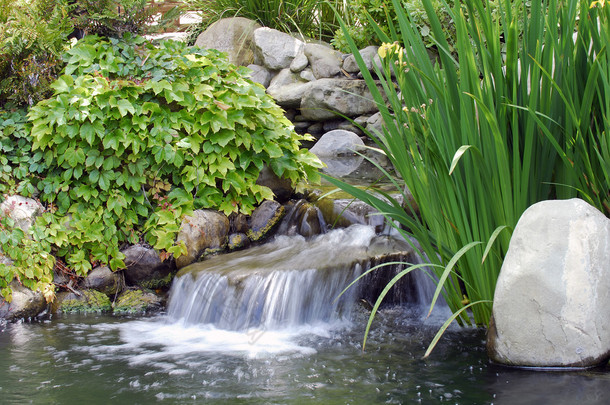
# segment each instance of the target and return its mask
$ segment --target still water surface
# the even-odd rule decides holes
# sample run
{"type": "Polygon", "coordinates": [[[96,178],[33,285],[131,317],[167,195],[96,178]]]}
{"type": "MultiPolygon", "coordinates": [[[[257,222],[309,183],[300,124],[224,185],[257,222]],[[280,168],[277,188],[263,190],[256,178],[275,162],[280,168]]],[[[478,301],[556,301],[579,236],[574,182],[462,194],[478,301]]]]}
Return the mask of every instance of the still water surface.
{"type": "Polygon", "coordinates": [[[134,319],[99,316],[65,316],[41,322],[0,325],[0,404],[145,404],[156,403],[179,404],[219,403],[242,404],[420,404],[610,404],[610,375],[608,369],[584,372],[548,373],[508,369],[489,364],[484,348],[484,330],[455,328],[449,331],[429,360],[420,359],[444,315],[424,321],[419,311],[402,308],[385,310],[375,323],[365,353],[360,348],[367,313],[363,310],[355,311],[353,322],[311,325],[276,331],[250,330],[245,333],[218,330],[209,325],[187,326],[163,316],[134,319]]]}

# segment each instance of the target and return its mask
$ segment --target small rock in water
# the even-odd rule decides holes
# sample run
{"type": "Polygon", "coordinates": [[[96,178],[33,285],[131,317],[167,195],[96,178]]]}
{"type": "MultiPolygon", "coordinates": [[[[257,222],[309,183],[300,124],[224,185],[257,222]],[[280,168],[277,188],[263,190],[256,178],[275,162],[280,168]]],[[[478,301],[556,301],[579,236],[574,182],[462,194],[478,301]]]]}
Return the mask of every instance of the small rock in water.
{"type": "Polygon", "coordinates": [[[247,234],[251,241],[258,241],[270,236],[271,232],[279,223],[282,218],[285,214],[285,209],[281,204],[275,201],[265,201],[253,212],[249,222],[250,229],[249,229],[247,234]]]}

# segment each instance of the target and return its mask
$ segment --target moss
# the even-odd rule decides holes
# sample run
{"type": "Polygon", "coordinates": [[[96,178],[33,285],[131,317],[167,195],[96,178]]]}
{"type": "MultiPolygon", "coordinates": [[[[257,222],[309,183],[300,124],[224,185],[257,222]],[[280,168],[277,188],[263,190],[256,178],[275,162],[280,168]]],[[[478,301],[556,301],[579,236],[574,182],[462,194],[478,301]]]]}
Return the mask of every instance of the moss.
{"type": "Polygon", "coordinates": [[[165,288],[170,286],[173,279],[174,273],[168,273],[165,277],[161,278],[154,278],[149,280],[143,281],[137,283],[140,287],[151,290],[157,290],[155,289],[165,288]]]}
{"type": "Polygon", "coordinates": [[[65,296],[66,297],[59,302],[57,309],[58,312],[69,313],[99,313],[112,311],[112,307],[108,296],[100,292],[93,290],[85,290],[80,292],[80,297],[72,293],[65,296]]]}
{"type": "Polygon", "coordinates": [[[273,217],[269,219],[265,226],[260,229],[256,231],[250,229],[247,231],[247,235],[250,240],[254,242],[261,240],[265,237],[278,225],[285,214],[285,208],[282,206],[280,206],[273,216],[273,217]]]}
{"type": "Polygon", "coordinates": [[[114,305],[114,314],[123,315],[140,314],[159,309],[161,305],[161,301],[158,297],[151,293],[146,293],[141,290],[127,290],[119,296],[114,305]]]}

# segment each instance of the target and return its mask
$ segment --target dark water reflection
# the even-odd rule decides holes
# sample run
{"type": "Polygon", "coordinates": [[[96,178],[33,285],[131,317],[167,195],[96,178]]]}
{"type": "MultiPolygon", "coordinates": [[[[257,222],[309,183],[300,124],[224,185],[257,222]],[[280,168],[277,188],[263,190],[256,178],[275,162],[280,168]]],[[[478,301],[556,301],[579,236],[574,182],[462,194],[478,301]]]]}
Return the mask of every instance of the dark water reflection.
{"type": "Polygon", "coordinates": [[[436,403],[461,404],[610,404],[610,375],[607,370],[563,373],[515,370],[489,365],[484,349],[484,330],[456,328],[447,333],[430,359],[422,360],[421,356],[438,325],[438,321],[422,322],[420,314],[403,310],[389,310],[382,314],[372,332],[366,353],[361,351],[360,346],[366,313],[358,313],[352,327],[311,327],[310,333],[287,331],[285,335],[263,332],[260,341],[248,341],[263,350],[248,351],[239,345],[239,336],[205,328],[187,329],[162,317],[145,319],[121,319],[99,316],[80,317],[72,316],[36,323],[8,324],[0,328],[0,404],[103,404],[107,403],[128,404],[162,403],[179,404],[208,403],[255,404],[359,404],[380,403],[399,404],[436,403]]]}

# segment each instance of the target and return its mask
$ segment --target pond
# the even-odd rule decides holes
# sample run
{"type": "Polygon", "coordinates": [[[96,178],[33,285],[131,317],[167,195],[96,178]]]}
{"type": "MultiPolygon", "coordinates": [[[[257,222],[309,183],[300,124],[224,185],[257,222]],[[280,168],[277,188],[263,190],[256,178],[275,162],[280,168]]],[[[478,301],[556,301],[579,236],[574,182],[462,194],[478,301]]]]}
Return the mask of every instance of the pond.
{"type": "Polygon", "coordinates": [[[305,328],[271,332],[251,333],[220,331],[209,325],[187,327],[164,316],[134,319],[99,316],[66,316],[38,322],[3,325],[0,335],[0,396],[3,404],[101,404],[106,403],[135,404],[155,403],[190,404],[198,403],[289,404],[309,403],[336,404],[386,403],[393,404],[426,403],[469,404],[606,404],[610,399],[610,375],[606,370],[560,373],[513,370],[489,364],[484,348],[485,330],[454,328],[447,333],[429,359],[420,359],[441,320],[441,316],[424,321],[420,309],[402,307],[382,311],[373,329],[365,353],[361,349],[363,328],[368,314],[363,310],[353,311],[353,322],[330,325],[310,325],[305,328]]]}
{"type": "Polygon", "coordinates": [[[395,249],[386,237],[377,236],[372,227],[357,225],[309,239],[298,236],[277,238],[274,242],[242,251],[219,256],[183,269],[174,280],[166,313],[151,317],[126,318],[97,315],[63,315],[32,322],[0,324],[0,403],[5,404],[147,404],[151,403],[188,404],[202,403],[261,404],[375,404],[445,403],[450,404],[610,404],[610,374],[608,369],[574,372],[539,372],[504,368],[490,364],[485,351],[485,329],[450,327],[429,359],[421,359],[427,346],[450,312],[440,304],[430,317],[424,317],[434,284],[424,275],[405,280],[419,288],[405,285],[390,300],[399,304],[382,309],[373,324],[365,352],[361,343],[372,300],[365,295],[384,279],[367,278],[335,300],[348,283],[372,265],[380,252],[395,249]]]}

